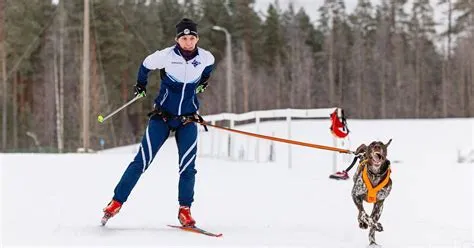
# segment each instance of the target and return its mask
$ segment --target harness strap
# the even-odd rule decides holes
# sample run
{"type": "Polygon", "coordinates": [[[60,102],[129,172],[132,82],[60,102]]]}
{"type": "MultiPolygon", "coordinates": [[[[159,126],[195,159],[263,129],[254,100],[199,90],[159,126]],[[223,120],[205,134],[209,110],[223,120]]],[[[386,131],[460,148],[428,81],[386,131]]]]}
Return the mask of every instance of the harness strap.
{"type": "Polygon", "coordinates": [[[183,116],[184,118],[184,122],[183,120],[184,125],[191,122],[196,122],[200,124],[204,127],[204,128],[207,133],[208,129],[206,123],[201,115],[195,113],[191,115],[187,115],[183,116]]]}
{"type": "Polygon", "coordinates": [[[366,163],[364,163],[364,167],[362,173],[362,177],[367,189],[367,197],[366,201],[369,203],[375,203],[377,199],[377,193],[384,187],[388,184],[390,179],[391,170],[389,167],[387,170],[387,174],[384,179],[384,180],[374,187],[372,185],[369,178],[368,177],[368,171],[366,163]]]}
{"type": "Polygon", "coordinates": [[[207,132],[208,130],[207,126],[205,125],[206,123],[203,118],[203,117],[196,113],[194,113],[183,115],[174,115],[170,113],[159,108],[155,108],[155,109],[146,115],[150,118],[154,118],[152,117],[157,116],[161,117],[166,123],[169,120],[176,120],[176,119],[181,121],[183,125],[185,125],[192,122],[196,122],[204,126],[205,131],[207,132]]]}
{"type": "Polygon", "coordinates": [[[150,118],[154,117],[156,115],[160,116],[164,121],[167,121],[169,116],[171,116],[166,112],[165,112],[160,109],[154,108],[156,109],[154,109],[146,115],[150,118]]]}

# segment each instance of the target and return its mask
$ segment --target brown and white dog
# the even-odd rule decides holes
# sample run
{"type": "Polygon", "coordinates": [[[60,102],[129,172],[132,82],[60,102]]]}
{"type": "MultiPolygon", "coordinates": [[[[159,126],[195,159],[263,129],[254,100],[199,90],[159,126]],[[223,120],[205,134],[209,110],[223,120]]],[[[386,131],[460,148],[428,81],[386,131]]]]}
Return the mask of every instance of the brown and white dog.
{"type": "Polygon", "coordinates": [[[358,217],[359,227],[363,229],[369,228],[369,241],[370,245],[376,245],[375,238],[375,231],[379,232],[383,231],[382,225],[378,222],[382,213],[384,201],[388,196],[392,188],[392,181],[390,178],[391,169],[390,168],[390,162],[387,158],[387,148],[391,142],[391,138],[387,145],[379,141],[374,141],[368,146],[363,144],[357,148],[356,154],[363,154],[357,170],[353,177],[354,183],[352,190],[352,198],[359,212],[358,217]],[[368,216],[363,207],[363,201],[374,204],[372,212],[370,216],[368,216]]]}

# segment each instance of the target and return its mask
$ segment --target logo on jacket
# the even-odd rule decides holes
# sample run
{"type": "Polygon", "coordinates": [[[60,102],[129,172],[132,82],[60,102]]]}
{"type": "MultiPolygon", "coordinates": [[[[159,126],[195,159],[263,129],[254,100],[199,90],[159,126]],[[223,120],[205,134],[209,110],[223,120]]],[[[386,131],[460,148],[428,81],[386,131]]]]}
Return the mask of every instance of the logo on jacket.
{"type": "Polygon", "coordinates": [[[192,63],[193,66],[196,67],[200,64],[202,63],[196,60],[195,59],[192,63]]]}

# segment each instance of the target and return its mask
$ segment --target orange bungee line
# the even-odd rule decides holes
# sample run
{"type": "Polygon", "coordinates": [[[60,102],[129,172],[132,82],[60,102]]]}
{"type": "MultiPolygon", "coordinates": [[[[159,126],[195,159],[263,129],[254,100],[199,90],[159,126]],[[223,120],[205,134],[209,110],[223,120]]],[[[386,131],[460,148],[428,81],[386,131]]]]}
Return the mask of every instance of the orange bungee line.
{"type": "Polygon", "coordinates": [[[296,145],[313,148],[326,150],[339,152],[340,153],[355,154],[355,152],[345,149],[315,144],[298,141],[287,139],[275,137],[264,135],[248,132],[219,126],[211,124],[207,122],[201,122],[195,121],[202,125],[206,126],[210,126],[219,129],[231,132],[237,133],[254,137],[264,139],[280,142],[290,144],[296,145]]]}

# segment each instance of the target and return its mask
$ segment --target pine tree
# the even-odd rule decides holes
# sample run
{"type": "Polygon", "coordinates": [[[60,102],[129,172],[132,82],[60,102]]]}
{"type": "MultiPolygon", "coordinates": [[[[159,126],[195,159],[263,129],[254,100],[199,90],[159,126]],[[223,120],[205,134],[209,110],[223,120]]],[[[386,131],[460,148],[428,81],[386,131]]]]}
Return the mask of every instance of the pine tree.
{"type": "Polygon", "coordinates": [[[263,38],[261,51],[264,55],[264,67],[267,71],[267,75],[272,75],[267,78],[267,83],[269,87],[270,94],[266,95],[271,99],[275,99],[273,107],[280,108],[287,105],[288,99],[287,88],[285,84],[286,82],[284,74],[284,67],[283,62],[285,59],[284,46],[285,42],[283,36],[283,32],[281,22],[281,15],[277,6],[270,4],[267,11],[267,17],[263,24],[261,33],[263,38]]]}
{"type": "Polygon", "coordinates": [[[439,0],[437,5],[447,5],[446,17],[447,21],[446,29],[441,33],[441,37],[446,38],[446,47],[442,49],[445,51],[446,56],[443,61],[442,70],[443,73],[442,78],[442,84],[440,93],[442,100],[442,116],[447,118],[448,114],[449,97],[448,88],[452,79],[452,66],[451,68],[452,57],[454,29],[453,20],[453,0],[439,0]]]}
{"type": "MultiPolygon", "coordinates": [[[[132,86],[135,79],[135,74],[131,76],[131,70],[135,71],[138,67],[139,63],[134,63],[130,60],[131,52],[136,49],[133,45],[133,34],[129,31],[133,29],[123,16],[121,10],[124,6],[119,7],[116,1],[106,1],[94,2],[93,7],[91,26],[91,30],[94,30],[94,35],[91,35],[91,47],[92,51],[91,62],[91,73],[97,73],[98,67],[98,62],[100,63],[105,77],[109,103],[113,106],[119,106],[130,99],[132,86]],[[98,57],[99,52],[101,61],[97,61],[98,57]]],[[[126,144],[135,141],[135,136],[129,131],[132,127],[128,116],[133,107],[120,112],[119,128],[119,137],[123,140],[119,140],[119,144],[126,144]]],[[[96,84],[95,89],[97,97],[105,94],[98,86],[99,82],[97,77],[90,77],[96,84]]],[[[94,132],[91,138],[91,144],[98,144],[98,134],[94,132]]],[[[131,3],[125,2],[125,7],[131,3]]],[[[97,123],[95,126],[90,127],[97,127],[97,123]]]]}
{"type": "Polygon", "coordinates": [[[234,74],[235,82],[241,82],[234,87],[238,90],[241,89],[242,95],[238,94],[237,96],[242,96],[242,99],[238,98],[236,99],[243,104],[239,104],[237,109],[243,112],[248,112],[250,108],[250,86],[255,90],[257,89],[251,86],[259,86],[250,83],[251,77],[253,73],[252,68],[255,68],[258,64],[254,63],[259,59],[260,55],[257,48],[260,36],[258,32],[254,32],[260,27],[260,19],[253,9],[254,0],[243,0],[239,1],[229,1],[229,9],[232,13],[231,18],[234,25],[233,37],[234,43],[239,51],[235,59],[237,64],[236,68],[239,72],[238,74],[234,74]]]}
{"type": "MultiPolygon", "coordinates": [[[[225,60],[226,54],[226,38],[224,32],[212,30],[212,27],[216,25],[225,28],[234,36],[234,29],[232,24],[231,15],[227,2],[223,0],[202,0],[198,2],[198,10],[201,15],[200,19],[198,20],[199,26],[198,26],[200,35],[199,46],[200,46],[210,51],[215,56],[215,68],[209,83],[211,85],[206,91],[206,97],[202,96],[199,96],[201,105],[201,113],[218,113],[226,110],[226,99],[220,96],[225,95],[226,89],[226,64],[225,60]]],[[[235,40],[233,40],[233,46],[235,49],[235,40]]]]}
{"type": "Polygon", "coordinates": [[[382,1],[378,7],[376,16],[377,24],[374,52],[374,60],[378,67],[375,73],[376,77],[373,82],[378,82],[370,88],[371,92],[369,94],[374,96],[370,98],[375,102],[368,105],[378,107],[371,110],[373,115],[377,116],[379,112],[380,118],[389,118],[396,115],[401,110],[397,109],[402,105],[405,106],[408,104],[400,104],[398,101],[408,102],[412,100],[415,101],[411,93],[410,83],[404,92],[399,92],[400,89],[406,87],[401,85],[405,81],[400,78],[406,74],[401,66],[403,65],[403,46],[404,34],[406,30],[406,14],[403,10],[407,0],[397,0],[395,1],[382,1]],[[395,90],[389,90],[389,85],[396,85],[395,90]],[[400,98],[399,95],[405,95],[404,99],[400,98]]]}
{"type": "MultiPolygon", "coordinates": [[[[411,22],[410,25],[410,32],[413,36],[413,43],[415,54],[414,62],[415,68],[415,86],[416,91],[415,112],[415,117],[420,117],[424,115],[422,107],[432,104],[427,99],[426,93],[423,95],[423,89],[426,88],[425,83],[429,68],[427,68],[426,63],[427,58],[426,53],[428,43],[432,39],[435,32],[434,29],[434,22],[433,17],[434,13],[432,8],[430,5],[429,0],[417,0],[413,2],[411,22]]],[[[436,89],[435,85],[431,85],[432,88],[436,89]]]]}
{"type": "Polygon", "coordinates": [[[9,146],[16,148],[17,145],[25,146],[25,143],[16,141],[19,133],[23,134],[28,130],[38,135],[41,143],[50,143],[50,138],[54,133],[54,125],[48,123],[54,114],[53,107],[45,96],[54,93],[47,90],[52,89],[45,85],[51,81],[48,80],[51,73],[48,60],[43,60],[42,54],[51,52],[51,49],[44,49],[54,18],[55,13],[52,4],[44,1],[28,1],[21,0],[17,1],[6,1],[5,12],[6,17],[5,21],[5,25],[7,60],[7,82],[13,87],[9,87],[12,91],[13,95],[9,102],[12,108],[8,113],[13,113],[12,122],[8,123],[13,131],[9,146]],[[37,111],[38,115],[32,116],[26,115],[27,111],[37,111]]]}
{"type": "Polygon", "coordinates": [[[309,16],[308,16],[302,7],[296,14],[296,19],[298,23],[298,26],[302,36],[301,38],[304,42],[306,51],[304,55],[305,67],[304,65],[305,70],[311,70],[307,72],[309,77],[304,80],[308,80],[308,90],[304,92],[305,98],[305,102],[304,107],[309,108],[313,107],[317,107],[316,103],[317,99],[316,95],[319,91],[320,86],[318,81],[316,77],[316,73],[314,70],[318,54],[322,52],[323,46],[324,37],[322,33],[318,30],[316,30],[309,16]]]}
{"type": "Polygon", "coordinates": [[[200,19],[200,14],[199,9],[196,3],[196,0],[184,0],[183,5],[183,17],[189,18],[196,21],[200,19]]]}
{"type": "Polygon", "coordinates": [[[161,0],[158,4],[157,8],[159,20],[162,26],[162,32],[161,36],[165,37],[164,41],[168,44],[173,44],[176,31],[175,25],[182,19],[184,14],[183,12],[183,8],[180,4],[178,0],[161,0]]]}
{"type": "Polygon", "coordinates": [[[352,87],[347,90],[354,92],[356,97],[352,100],[357,103],[354,107],[348,106],[350,112],[355,113],[359,116],[367,116],[367,109],[359,106],[366,106],[369,99],[367,93],[368,89],[367,85],[372,84],[370,75],[373,73],[372,70],[373,65],[372,60],[372,47],[374,43],[374,36],[376,27],[376,23],[374,17],[374,10],[369,0],[359,0],[354,12],[350,17],[353,28],[354,38],[354,43],[352,47],[352,68],[353,82],[352,87]]]}
{"type": "Polygon", "coordinates": [[[320,28],[325,35],[324,49],[327,68],[327,79],[326,79],[328,91],[329,104],[332,106],[341,106],[343,101],[343,93],[342,95],[344,77],[343,77],[345,56],[347,47],[347,19],[344,2],[340,0],[325,0],[324,3],[319,10],[321,15],[320,22],[320,28]]]}
{"type": "Polygon", "coordinates": [[[455,81],[460,83],[457,88],[461,90],[457,94],[461,100],[463,113],[460,114],[463,116],[472,116],[474,111],[474,99],[474,27],[474,3],[470,0],[457,0],[454,4],[454,10],[459,14],[456,19],[456,22],[454,26],[454,31],[460,35],[460,41],[457,43],[462,44],[458,48],[466,49],[460,53],[464,53],[469,54],[469,56],[460,56],[465,60],[459,63],[462,64],[456,68],[459,70],[459,79],[455,81]]]}

